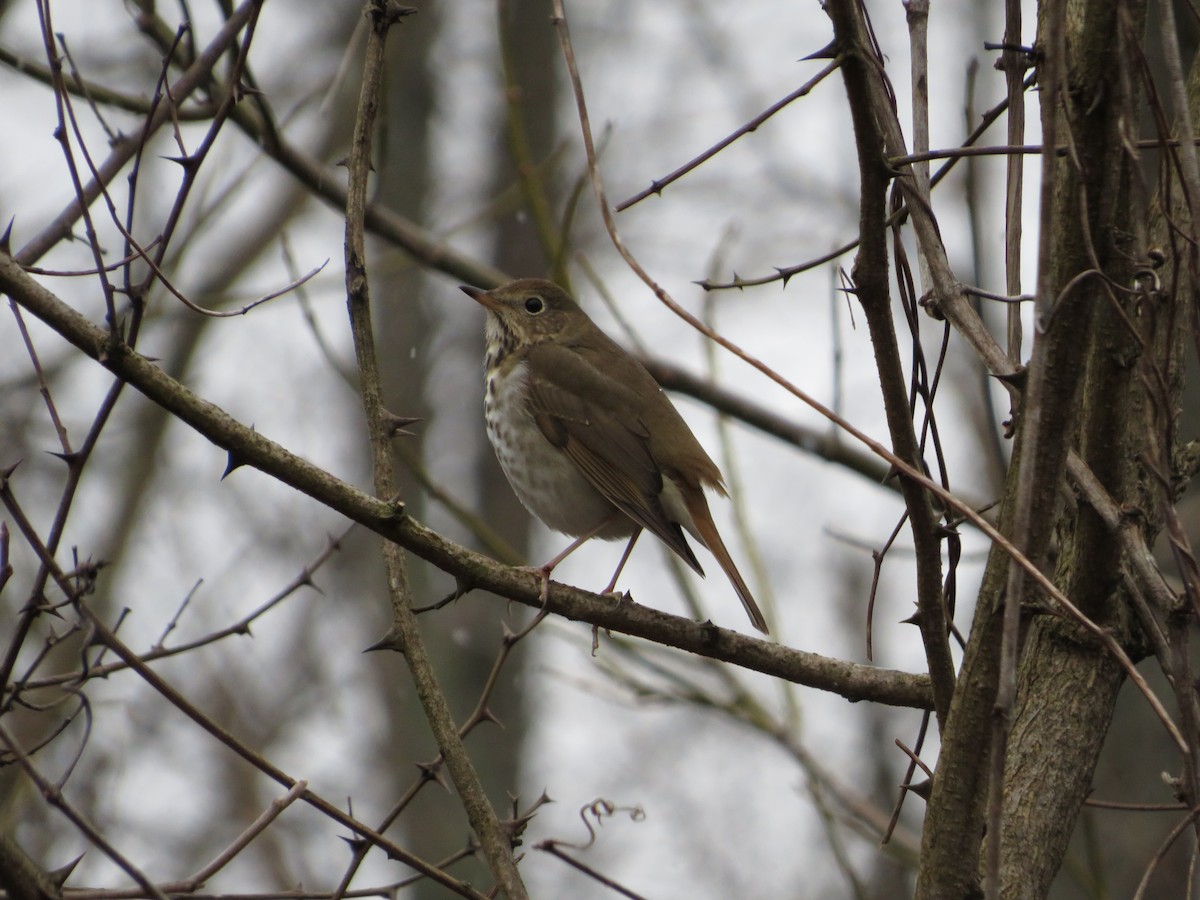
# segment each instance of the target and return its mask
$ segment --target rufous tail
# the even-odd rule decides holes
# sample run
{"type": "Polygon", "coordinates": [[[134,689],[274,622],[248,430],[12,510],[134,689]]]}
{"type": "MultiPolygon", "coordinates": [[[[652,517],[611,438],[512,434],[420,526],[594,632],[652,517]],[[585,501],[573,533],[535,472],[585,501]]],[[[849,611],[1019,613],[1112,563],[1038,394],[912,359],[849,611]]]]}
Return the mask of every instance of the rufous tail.
{"type": "Polygon", "coordinates": [[[770,634],[765,618],[733,561],[715,525],[702,491],[684,491],[684,502],[692,519],[696,534],[717,561],[729,579],[754,627],[764,634],[770,634]]]}

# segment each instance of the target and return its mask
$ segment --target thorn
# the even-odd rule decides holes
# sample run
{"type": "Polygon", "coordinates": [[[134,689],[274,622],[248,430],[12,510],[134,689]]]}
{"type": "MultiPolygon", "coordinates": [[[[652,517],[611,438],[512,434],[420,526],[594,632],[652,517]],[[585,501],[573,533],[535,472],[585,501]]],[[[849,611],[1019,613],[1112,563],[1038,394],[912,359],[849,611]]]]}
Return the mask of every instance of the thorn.
{"type": "Polygon", "coordinates": [[[991,51],[1010,51],[1022,53],[1028,56],[1032,55],[1036,50],[1032,47],[1016,43],[984,41],[984,49],[991,51]]]}
{"type": "Polygon", "coordinates": [[[7,226],[4,231],[3,235],[0,235],[0,250],[3,254],[11,257],[11,236],[13,225],[15,221],[15,216],[9,219],[7,226]]]}
{"type": "Polygon", "coordinates": [[[388,25],[394,24],[404,17],[414,15],[419,11],[417,7],[406,6],[399,3],[394,0],[386,0],[382,10],[385,20],[388,25]]]}
{"type": "Polygon", "coordinates": [[[913,613],[910,617],[900,620],[899,619],[899,624],[907,624],[919,626],[921,622],[921,615],[919,610],[913,613]]]}
{"type": "Polygon", "coordinates": [[[65,621],[64,617],[55,606],[46,601],[35,607],[40,615],[52,617],[61,621],[65,621]]]}
{"type": "Polygon", "coordinates": [[[164,160],[178,164],[185,172],[192,173],[198,168],[200,161],[195,155],[186,155],[184,156],[162,156],[164,160]]]}
{"type": "Polygon", "coordinates": [[[414,417],[398,416],[393,414],[386,410],[383,410],[381,415],[386,432],[389,437],[406,436],[416,436],[413,432],[406,430],[406,426],[412,425],[424,420],[419,417],[414,417]]]}
{"type": "Polygon", "coordinates": [[[398,636],[393,630],[390,629],[385,635],[376,642],[366,647],[362,652],[367,653],[382,650],[392,650],[403,654],[403,648],[398,636]]]}
{"type": "Polygon", "coordinates": [[[0,487],[7,487],[7,481],[20,465],[23,460],[19,460],[10,466],[0,471],[0,487]]]}
{"type": "Polygon", "coordinates": [[[220,477],[222,481],[237,469],[246,464],[244,459],[233,451],[229,451],[227,459],[227,464],[225,469],[222,473],[220,477]]]}
{"type": "Polygon", "coordinates": [[[79,856],[62,866],[56,869],[47,872],[48,877],[56,886],[61,888],[78,864],[83,859],[84,855],[82,852],[79,856]]]}
{"type": "Polygon", "coordinates": [[[834,59],[838,54],[837,40],[835,39],[824,47],[807,56],[803,57],[798,61],[808,61],[824,59],[834,59]]]}
{"type": "Polygon", "coordinates": [[[1028,371],[1027,367],[1023,365],[1019,365],[1011,373],[989,373],[994,378],[1002,383],[1011,385],[1019,391],[1023,392],[1028,379],[1028,371]]]}
{"type": "Polygon", "coordinates": [[[901,785],[902,790],[908,791],[925,800],[928,801],[931,793],[932,783],[930,779],[926,779],[917,783],[912,783],[905,785],[901,785]]]}

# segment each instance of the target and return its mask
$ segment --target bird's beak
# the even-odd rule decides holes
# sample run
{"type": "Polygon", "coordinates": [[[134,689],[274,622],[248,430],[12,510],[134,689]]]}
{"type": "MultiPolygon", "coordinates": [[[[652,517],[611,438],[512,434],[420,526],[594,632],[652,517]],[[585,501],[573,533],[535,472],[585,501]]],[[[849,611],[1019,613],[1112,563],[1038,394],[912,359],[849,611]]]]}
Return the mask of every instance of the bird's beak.
{"type": "Polygon", "coordinates": [[[463,285],[459,288],[468,296],[490,311],[498,311],[501,305],[489,292],[483,290],[472,286],[463,285]]]}

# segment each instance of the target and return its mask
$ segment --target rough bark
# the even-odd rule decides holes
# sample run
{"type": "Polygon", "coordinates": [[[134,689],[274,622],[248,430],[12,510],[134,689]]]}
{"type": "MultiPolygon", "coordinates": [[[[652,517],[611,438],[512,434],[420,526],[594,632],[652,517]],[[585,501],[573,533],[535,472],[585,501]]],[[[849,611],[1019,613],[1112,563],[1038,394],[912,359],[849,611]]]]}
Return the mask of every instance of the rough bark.
{"type": "MultiPolygon", "coordinates": [[[[1146,211],[1130,209],[1129,181],[1134,163],[1126,153],[1123,129],[1136,119],[1127,68],[1133,58],[1122,45],[1123,34],[1140,34],[1144,3],[1073,2],[1067,6],[1062,37],[1046,33],[1049,3],[1042,8],[1040,53],[1061,55],[1044,69],[1060,73],[1053,83],[1041,83],[1042,121],[1057,115],[1059,142],[1071,148],[1051,166],[1053,182],[1041,214],[1049,245],[1040,262],[1043,268],[1033,352],[1016,442],[1025,451],[1010,469],[1005,498],[1006,527],[1014,527],[1009,509],[1023,479],[1031,497],[1029,518],[1014,539],[1039,566],[1053,566],[1052,548],[1059,548],[1055,581],[1091,619],[1114,628],[1132,654],[1139,650],[1130,630],[1120,586],[1120,555],[1108,530],[1085,505],[1063,504],[1066,455],[1075,448],[1119,503],[1140,501],[1137,437],[1145,428],[1132,397],[1139,390],[1135,345],[1115,307],[1130,315],[1131,300],[1088,271],[1100,272],[1118,286],[1131,283],[1133,259],[1144,258],[1145,248],[1129,246],[1129,222],[1146,211]],[[1037,441],[1023,440],[1036,428],[1037,441]]],[[[1078,629],[1027,593],[1023,600],[1020,667],[1004,772],[999,890],[1003,897],[1043,897],[1059,867],[1107,731],[1122,678],[1119,668],[1103,649],[1078,634],[1078,629]]],[[[972,897],[980,892],[979,849],[987,824],[986,796],[997,683],[1007,561],[992,553],[942,748],[926,821],[919,897],[972,897]]]]}

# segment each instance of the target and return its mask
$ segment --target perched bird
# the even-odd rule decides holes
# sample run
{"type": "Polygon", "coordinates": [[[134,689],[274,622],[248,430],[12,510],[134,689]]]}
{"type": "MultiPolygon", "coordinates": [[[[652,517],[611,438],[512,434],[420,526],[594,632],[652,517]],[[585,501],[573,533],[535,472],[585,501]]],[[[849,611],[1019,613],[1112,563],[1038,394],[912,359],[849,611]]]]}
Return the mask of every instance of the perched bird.
{"type": "Polygon", "coordinates": [[[601,331],[564,290],[547,279],[519,279],[489,292],[465,285],[461,289],[486,309],[485,412],[487,431],[506,476],[524,506],[550,528],[578,539],[543,568],[543,591],[552,568],[587,539],[631,538],[606,593],[612,590],[642,528],[651,531],[701,576],[703,572],[683,533],[684,528],[713,555],[730,580],[755,628],[766,633],[767,623],[717,531],[704,493],[707,488],[726,495],[721,473],[645,366],[601,331]]]}

